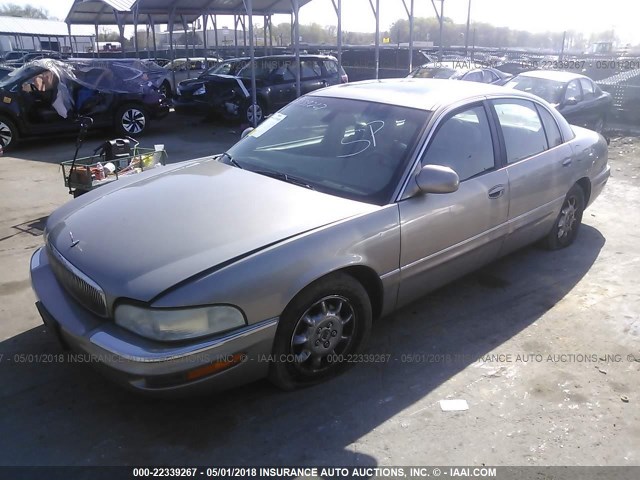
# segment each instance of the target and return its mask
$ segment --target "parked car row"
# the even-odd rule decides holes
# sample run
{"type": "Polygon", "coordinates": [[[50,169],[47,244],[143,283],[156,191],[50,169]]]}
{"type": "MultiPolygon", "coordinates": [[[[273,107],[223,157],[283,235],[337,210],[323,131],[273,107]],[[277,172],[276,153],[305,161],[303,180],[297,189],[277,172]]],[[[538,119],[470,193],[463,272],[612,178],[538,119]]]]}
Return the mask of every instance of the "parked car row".
{"type": "MultiPolygon", "coordinates": [[[[110,125],[126,135],[140,135],[145,133],[153,119],[166,115],[172,105],[178,113],[212,116],[249,123],[258,122],[296,99],[296,57],[290,54],[256,57],[253,67],[248,57],[230,59],[204,58],[177,59],[161,68],[155,61],[124,58],[111,59],[97,58],[89,59],[71,58],[64,61],[50,59],[31,62],[15,71],[8,67],[0,68],[0,89],[6,93],[0,108],[0,143],[5,149],[13,147],[20,137],[78,131],[77,115],[94,116],[94,129],[110,125]],[[257,104],[253,107],[251,96],[251,70],[255,70],[257,104]],[[47,91],[40,85],[35,85],[35,79],[50,75],[52,79],[47,91]],[[84,97],[91,97],[91,102],[86,102],[84,97]]],[[[591,79],[582,75],[548,70],[525,72],[514,76],[484,65],[461,58],[439,62],[431,62],[416,68],[408,77],[451,79],[499,85],[535,94],[552,104],[572,123],[601,132],[612,104],[611,95],[601,90],[591,79]]],[[[320,88],[347,82],[348,78],[334,57],[325,55],[300,55],[300,93],[304,95],[320,88]]]]}

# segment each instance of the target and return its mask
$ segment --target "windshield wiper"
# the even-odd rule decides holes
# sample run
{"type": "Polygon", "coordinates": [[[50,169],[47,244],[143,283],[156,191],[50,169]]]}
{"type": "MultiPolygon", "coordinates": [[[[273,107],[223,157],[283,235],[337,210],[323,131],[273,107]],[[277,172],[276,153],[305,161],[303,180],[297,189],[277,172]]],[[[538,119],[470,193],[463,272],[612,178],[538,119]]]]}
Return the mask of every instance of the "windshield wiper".
{"type": "Polygon", "coordinates": [[[224,152],[218,156],[220,157],[218,158],[222,158],[226,157],[231,165],[232,165],[240,169],[244,169],[243,168],[228,152],[224,152]]]}
{"type": "Polygon", "coordinates": [[[304,180],[300,178],[283,173],[265,170],[256,170],[253,172],[263,175],[290,183],[299,186],[312,190],[315,190],[314,187],[309,184],[304,180]]]}

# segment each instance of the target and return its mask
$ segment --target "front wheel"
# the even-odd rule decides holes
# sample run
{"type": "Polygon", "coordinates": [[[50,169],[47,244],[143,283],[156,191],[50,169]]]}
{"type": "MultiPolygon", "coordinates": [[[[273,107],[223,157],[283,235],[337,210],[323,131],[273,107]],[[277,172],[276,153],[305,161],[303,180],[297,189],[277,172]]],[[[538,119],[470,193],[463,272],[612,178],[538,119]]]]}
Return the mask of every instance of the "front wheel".
{"type": "Polygon", "coordinates": [[[18,138],[18,131],[14,123],[9,119],[4,117],[0,117],[0,145],[3,151],[8,151],[13,148],[17,144],[18,138]]]}
{"type": "Polygon", "coordinates": [[[148,114],[144,108],[138,105],[130,104],[119,108],[115,116],[115,128],[119,134],[127,136],[141,136],[147,132],[150,121],[148,114]]]}
{"type": "Polygon", "coordinates": [[[573,243],[578,233],[580,227],[585,206],[584,192],[580,186],[574,185],[569,191],[566,196],[560,212],[552,229],[544,240],[544,243],[547,248],[553,250],[567,247],[573,243]]]}
{"type": "Polygon", "coordinates": [[[281,316],[273,346],[273,360],[270,366],[269,379],[279,387],[288,390],[315,384],[341,373],[353,363],[351,356],[360,351],[366,343],[371,329],[372,317],[371,303],[366,291],[361,284],[352,277],[343,273],[335,273],[313,283],[297,295],[287,307],[281,316]]]}

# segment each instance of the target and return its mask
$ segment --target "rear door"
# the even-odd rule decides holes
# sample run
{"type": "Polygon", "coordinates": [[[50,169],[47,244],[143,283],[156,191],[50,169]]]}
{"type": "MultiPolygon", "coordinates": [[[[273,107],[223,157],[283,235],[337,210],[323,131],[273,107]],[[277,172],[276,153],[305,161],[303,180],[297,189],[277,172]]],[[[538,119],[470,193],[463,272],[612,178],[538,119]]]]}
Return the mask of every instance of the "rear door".
{"type": "Polygon", "coordinates": [[[508,177],[505,168],[500,168],[496,134],[489,120],[488,108],[480,102],[457,109],[449,114],[441,121],[421,158],[422,165],[433,164],[448,166],[458,173],[460,180],[459,189],[453,193],[416,195],[399,203],[401,226],[401,285],[399,293],[399,303],[404,304],[437,287],[494,259],[500,250],[502,237],[506,232],[509,201],[508,177]]]}
{"type": "Polygon", "coordinates": [[[301,59],[300,64],[301,88],[301,93],[302,95],[318,89],[327,86],[327,82],[322,76],[322,71],[321,62],[316,59],[301,59]]]}
{"type": "Polygon", "coordinates": [[[570,146],[562,141],[558,127],[552,115],[541,105],[528,100],[514,99],[502,99],[491,101],[499,129],[508,178],[510,195],[508,236],[505,240],[502,254],[521,247],[546,234],[550,230],[565,196],[572,177],[572,151],[570,146]]]}

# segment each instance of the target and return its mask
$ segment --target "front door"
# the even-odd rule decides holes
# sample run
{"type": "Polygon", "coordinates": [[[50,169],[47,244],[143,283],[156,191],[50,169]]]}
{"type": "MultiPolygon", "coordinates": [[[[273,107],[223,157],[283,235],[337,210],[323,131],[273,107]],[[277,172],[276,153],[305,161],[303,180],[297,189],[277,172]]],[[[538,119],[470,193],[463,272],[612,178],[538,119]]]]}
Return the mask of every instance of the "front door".
{"type": "Polygon", "coordinates": [[[422,165],[433,164],[448,166],[458,173],[460,180],[459,190],[446,194],[421,194],[399,203],[401,227],[401,284],[399,294],[399,304],[405,304],[425,293],[446,283],[493,260],[499,252],[507,224],[509,201],[509,182],[505,169],[500,168],[486,109],[481,102],[453,112],[439,125],[421,161],[422,165]]]}

